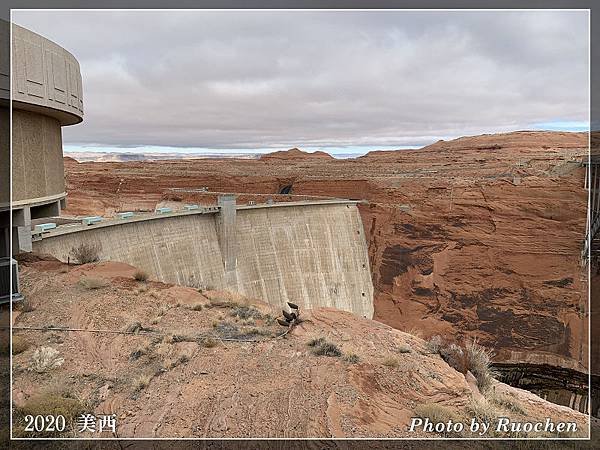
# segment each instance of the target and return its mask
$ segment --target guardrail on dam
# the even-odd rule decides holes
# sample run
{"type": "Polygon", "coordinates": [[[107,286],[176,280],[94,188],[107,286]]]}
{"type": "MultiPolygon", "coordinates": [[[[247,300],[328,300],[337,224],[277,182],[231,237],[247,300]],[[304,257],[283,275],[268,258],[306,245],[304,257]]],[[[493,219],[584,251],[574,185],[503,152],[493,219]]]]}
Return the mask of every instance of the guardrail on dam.
{"type": "Polygon", "coordinates": [[[373,290],[366,241],[356,201],[331,200],[236,206],[234,196],[220,198],[218,207],[162,214],[137,215],[131,218],[106,220],[94,225],[64,225],[44,233],[33,241],[33,251],[52,255],[66,263],[73,247],[83,243],[101,245],[100,259],[125,262],[145,271],[155,280],[190,286],[207,286],[235,291],[246,296],[282,305],[289,300],[306,308],[333,307],[369,318],[373,317],[373,290]]]}

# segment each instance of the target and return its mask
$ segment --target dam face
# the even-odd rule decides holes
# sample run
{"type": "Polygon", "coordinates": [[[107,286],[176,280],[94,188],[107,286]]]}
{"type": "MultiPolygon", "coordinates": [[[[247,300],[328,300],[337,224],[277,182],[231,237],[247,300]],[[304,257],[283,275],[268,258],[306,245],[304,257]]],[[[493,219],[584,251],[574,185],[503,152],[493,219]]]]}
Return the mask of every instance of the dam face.
{"type": "Polygon", "coordinates": [[[176,213],[163,216],[153,215],[127,220],[118,219],[95,225],[60,226],[33,242],[33,251],[52,255],[65,262],[70,258],[71,250],[82,243],[101,245],[100,259],[125,262],[147,272],[152,279],[195,287],[225,289],[282,306],[289,300],[306,308],[333,307],[369,318],[373,317],[373,291],[366,243],[362,222],[355,202],[342,200],[286,203],[251,206],[236,206],[234,202],[221,201],[219,211],[176,213]]]}

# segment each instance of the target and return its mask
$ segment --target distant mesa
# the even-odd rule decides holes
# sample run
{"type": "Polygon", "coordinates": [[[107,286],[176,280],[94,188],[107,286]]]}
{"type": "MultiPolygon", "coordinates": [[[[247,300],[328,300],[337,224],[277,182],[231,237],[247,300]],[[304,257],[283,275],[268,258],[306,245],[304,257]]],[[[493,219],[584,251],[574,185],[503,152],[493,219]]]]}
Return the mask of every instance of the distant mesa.
{"type": "Polygon", "coordinates": [[[77,160],[73,158],[68,156],[64,156],[63,159],[63,163],[66,164],[78,164],[78,162],[77,160]]]}
{"type": "Polygon", "coordinates": [[[357,159],[362,159],[393,158],[398,157],[399,152],[406,152],[418,150],[419,149],[398,149],[396,150],[374,150],[369,152],[364,155],[358,157],[357,159]]]}
{"type": "Polygon", "coordinates": [[[325,159],[330,160],[334,159],[331,155],[325,152],[321,151],[316,151],[311,153],[303,151],[297,148],[293,148],[288,150],[282,151],[278,151],[260,156],[260,160],[286,160],[309,159],[325,159]]]}

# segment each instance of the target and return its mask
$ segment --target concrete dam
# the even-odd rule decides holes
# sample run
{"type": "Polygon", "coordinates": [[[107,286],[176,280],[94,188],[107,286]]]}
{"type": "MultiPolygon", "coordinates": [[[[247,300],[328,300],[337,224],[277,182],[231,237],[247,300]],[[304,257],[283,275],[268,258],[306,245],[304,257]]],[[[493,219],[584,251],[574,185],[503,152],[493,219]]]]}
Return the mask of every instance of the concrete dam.
{"type": "Polygon", "coordinates": [[[33,251],[49,254],[65,262],[72,258],[72,249],[82,243],[93,244],[100,246],[100,259],[127,263],[147,272],[151,279],[189,286],[228,290],[277,305],[290,301],[307,308],[332,307],[368,318],[373,318],[373,291],[366,240],[356,202],[347,200],[327,200],[236,206],[235,196],[221,196],[218,206],[160,214],[137,214],[129,218],[105,219],[93,225],[76,224],[63,225],[33,237],[33,251]]]}

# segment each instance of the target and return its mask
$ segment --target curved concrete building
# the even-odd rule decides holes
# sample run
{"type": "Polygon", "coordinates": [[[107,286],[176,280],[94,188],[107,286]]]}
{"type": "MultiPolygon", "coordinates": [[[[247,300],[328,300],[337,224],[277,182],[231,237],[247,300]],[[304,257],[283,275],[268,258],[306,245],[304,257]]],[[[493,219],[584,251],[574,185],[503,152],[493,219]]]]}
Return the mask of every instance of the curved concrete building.
{"type": "Polygon", "coordinates": [[[12,197],[13,219],[13,253],[31,250],[30,228],[32,219],[58,215],[66,197],[65,189],[62,144],[62,127],[79,123],[83,118],[82,82],[78,60],[68,51],[47,39],[22,27],[13,24],[12,47],[13,62],[12,83],[12,197]]]}

